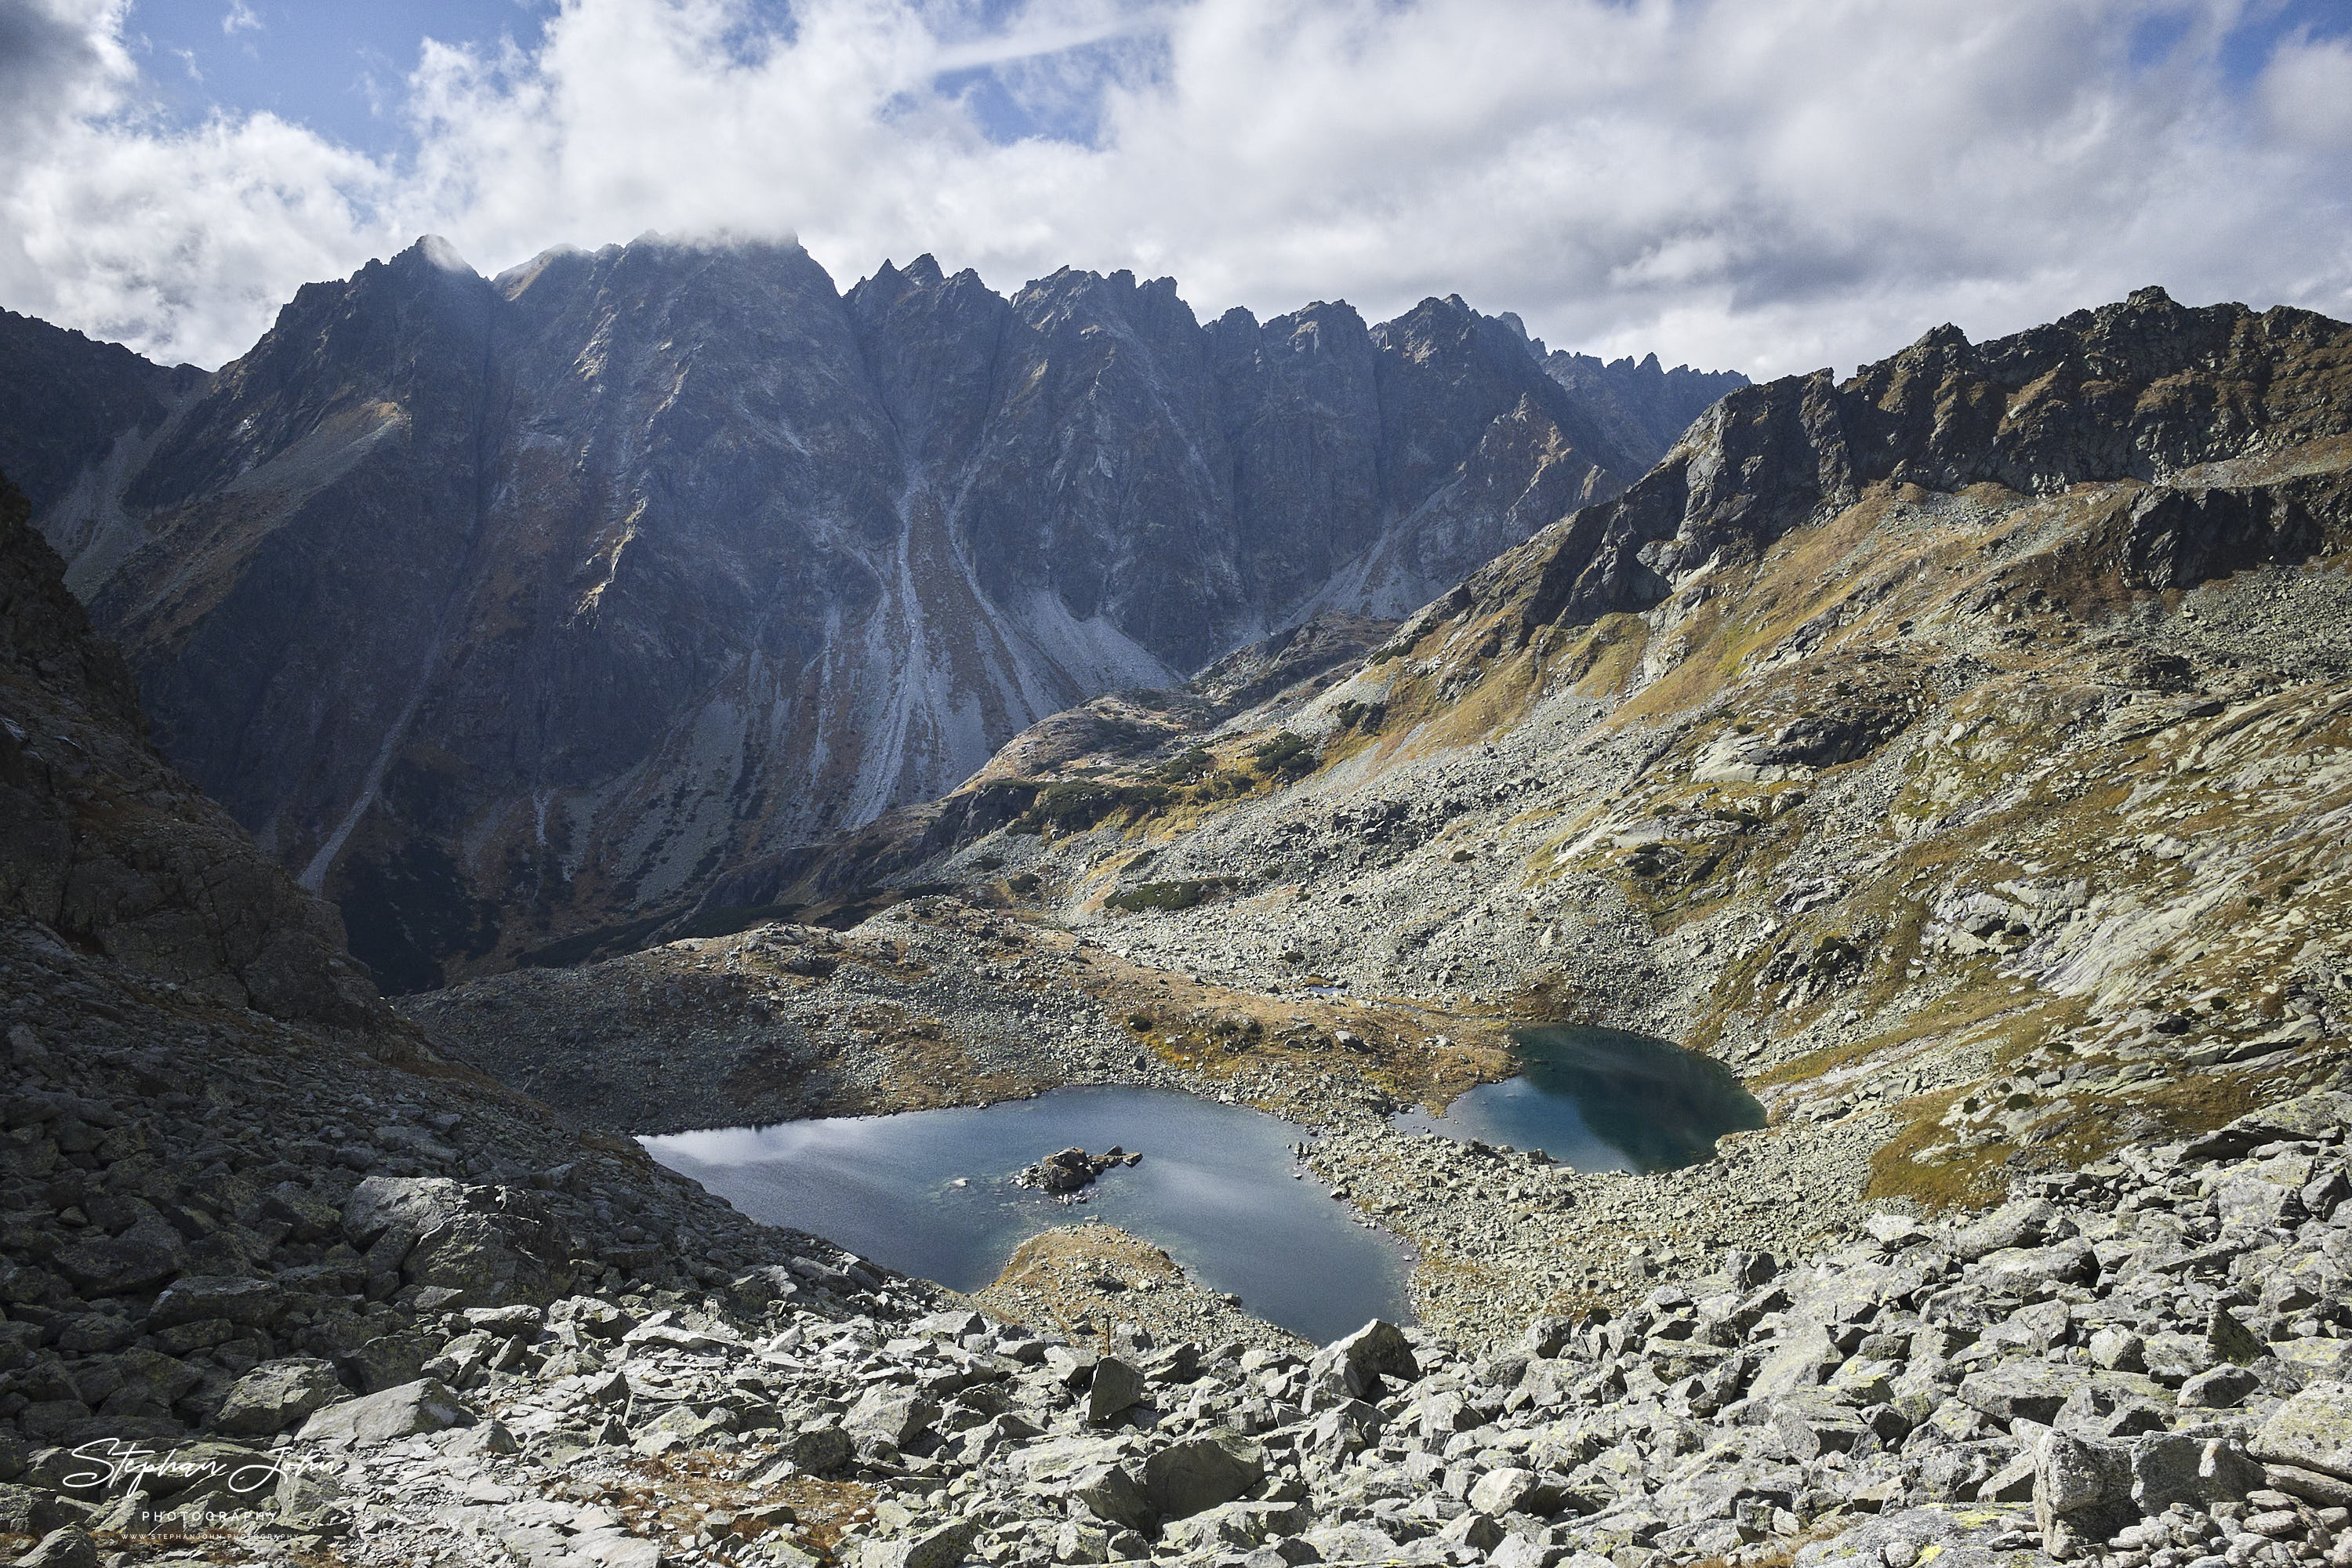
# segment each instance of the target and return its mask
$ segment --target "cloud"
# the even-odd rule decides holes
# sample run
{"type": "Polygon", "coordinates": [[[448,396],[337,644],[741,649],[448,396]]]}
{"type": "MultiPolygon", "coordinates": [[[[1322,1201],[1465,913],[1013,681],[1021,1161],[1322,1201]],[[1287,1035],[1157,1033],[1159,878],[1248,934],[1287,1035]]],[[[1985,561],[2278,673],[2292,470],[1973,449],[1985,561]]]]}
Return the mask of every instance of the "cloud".
{"type": "Polygon", "coordinates": [[[2183,299],[2287,302],[2352,315],[2352,216],[2339,174],[2352,134],[2352,58],[2343,40],[2285,32],[2250,74],[2233,54],[2274,0],[803,0],[785,20],[747,0],[566,0],[530,48],[424,46],[394,104],[413,137],[398,155],[369,159],[263,114],[174,130],[146,118],[121,50],[121,6],[91,0],[32,0],[46,26],[37,144],[0,173],[0,302],[205,363],[242,352],[292,289],[436,231],[484,265],[506,266],[558,242],[597,244],[638,234],[796,234],[844,281],[927,249],[1006,289],[1064,264],[1171,274],[1204,316],[1240,302],[1264,314],[1340,297],[1379,318],[1437,292],[1517,312],[1554,344],[1777,373],[1878,356],[1948,319],[1983,337],[2159,281],[2183,299]]]}
{"type": "Polygon", "coordinates": [[[222,17],[220,26],[223,35],[233,37],[240,31],[265,31],[264,23],[246,0],[234,0],[229,9],[222,17]]]}

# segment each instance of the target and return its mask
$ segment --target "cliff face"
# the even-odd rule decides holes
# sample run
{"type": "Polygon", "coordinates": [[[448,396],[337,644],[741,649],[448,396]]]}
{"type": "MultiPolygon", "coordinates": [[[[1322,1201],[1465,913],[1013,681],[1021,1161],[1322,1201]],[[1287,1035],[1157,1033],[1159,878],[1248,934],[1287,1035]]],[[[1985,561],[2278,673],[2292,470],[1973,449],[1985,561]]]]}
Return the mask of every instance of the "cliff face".
{"type": "Polygon", "coordinates": [[[129,969],[220,1002],[314,1026],[386,1027],[393,1022],[370,984],[345,955],[334,911],[296,888],[286,871],[256,852],[244,834],[147,745],[133,678],[114,647],[92,634],[82,606],[63,588],[61,562],[30,524],[30,504],[0,476],[0,916],[26,917],[129,969]]]}
{"type": "Polygon", "coordinates": [[[394,989],[425,986],[583,928],[687,900],[718,867],[791,847],[953,786],[1024,726],[1103,691],[1157,684],[1318,610],[1396,616],[1580,502],[1616,492],[1660,454],[1637,420],[1547,374],[1522,336],[1449,299],[1379,327],[1329,304],[1260,324],[1240,310],[1202,325],[1166,282],[1062,271],[1006,299],[925,258],[842,293],[797,246],[689,248],[649,239],[593,253],[558,251],[490,281],[431,239],[341,282],[306,286],[249,355],[207,379],[108,362],[106,378],[27,358],[21,379],[72,416],[0,409],[19,448],[63,429],[32,500],[101,626],[122,640],[163,748],[308,885],[342,905],[355,951],[394,989]]]}
{"type": "MultiPolygon", "coordinates": [[[[1509,600],[1522,637],[1547,624],[1583,624],[1607,613],[1645,609],[1706,570],[1753,562],[1791,529],[1832,517],[1876,485],[1950,493],[1984,484],[2018,496],[2053,495],[2081,484],[2160,483],[2197,492],[2232,486],[2227,473],[2185,481],[2194,468],[2345,434],[2347,349],[2343,324],[2285,308],[2260,315],[2234,304],[2187,310],[2151,289],[2116,304],[1979,346],[1947,326],[1839,385],[1823,373],[1738,390],[1703,415],[1660,466],[1610,505],[1581,511],[1475,575],[1451,606],[1509,600]]],[[[2263,521],[2208,516],[2194,528],[2193,562],[2157,540],[2168,525],[2144,513],[2116,524],[2115,542],[2129,558],[2111,589],[2180,588],[2272,556],[2294,542],[2271,536],[2271,502],[2292,510],[2300,491],[2260,484],[2263,521]]],[[[2159,494],[2143,503],[2173,519],[2183,501],[2159,494]]],[[[2276,527],[2300,528],[2281,510],[2276,527]]]]}

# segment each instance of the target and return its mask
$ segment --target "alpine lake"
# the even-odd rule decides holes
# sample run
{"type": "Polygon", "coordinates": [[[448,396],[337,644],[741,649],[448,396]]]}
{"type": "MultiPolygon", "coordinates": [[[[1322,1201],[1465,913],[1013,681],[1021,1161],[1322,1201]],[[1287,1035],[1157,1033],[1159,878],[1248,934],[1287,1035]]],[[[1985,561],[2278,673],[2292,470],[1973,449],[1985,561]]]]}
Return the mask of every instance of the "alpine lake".
{"type": "MultiPolygon", "coordinates": [[[[1096,1217],[1159,1245],[1202,1287],[1237,1295],[1250,1312],[1323,1343],[1379,1317],[1409,1321],[1406,1249],[1301,1173],[1296,1150],[1315,1133],[1272,1115],[1172,1090],[1103,1086],[1068,1089],[993,1105],[697,1131],[641,1139],[652,1157],[725,1197],[751,1217],[813,1232],[897,1269],[969,1292],[987,1288],[1027,1236],[1084,1217],[1096,1217]],[[1014,1173],[1058,1149],[1076,1145],[1098,1153],[1115,1145],[1143,1154],[1139,1164],[1111,1167],[1086,1192],[1084,1207],[1013,1182],[1014,1173]]],[[[1516,1033],[1521,1075],[1465,1092],[1441,1116],[1410,1110],[1394,1118],[1399,1130],[1538,1150],[1576,1169],[1656,1171],[1706,1159],[1720,1134],[1763,1125],[1763,1111],[1727,1068],[1659,1039],[1575,1026],[1541,1026],[1516,1033]]]]}

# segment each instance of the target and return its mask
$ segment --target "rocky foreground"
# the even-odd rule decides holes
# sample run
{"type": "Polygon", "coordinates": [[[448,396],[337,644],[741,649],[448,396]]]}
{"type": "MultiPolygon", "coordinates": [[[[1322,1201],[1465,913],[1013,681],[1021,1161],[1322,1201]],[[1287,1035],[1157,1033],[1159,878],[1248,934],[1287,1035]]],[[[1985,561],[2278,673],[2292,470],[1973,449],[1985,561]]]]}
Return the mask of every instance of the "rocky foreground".
{"type": "MultiPolygon", "coordinates": [[[[228,1562],[885,1564],[897,1568],[1016,1563],[1644,1564],[2069,1560],[2150,1568],[2352,1561],[2352,1188],[2344,1149],[2352,1094],[2330,1091],[2268,1109],[2200,1139],[2047,1180],[1958,1228],[1881,1213],[1852,1246],[1800,1263],[1732,1251],[1711,1275],[1666,1282],[1625,1313],[1538,1319],[1510,1351],[1473,1358],[1433,1333],[1377,1323],[1311,1354],[1156,1340],[1132,1324],[1082,1344],[950,1307],[821,1247],[687,1291],[602,1280],[570,1295],[540,1281],[514,1220],[517,1191],[421,1176],[355,1180],[338,1206],[282,1183],[256,1202],[312,1227],[328,1265],[294,1284],[181,1279],[137,1315],[11,1309],[10,1331],[34,1361],[8,1378],[15,1425],[58,1439],[6,1445],[0,1523],[42,1536],[26,1563],[95,1563],[100,1552],[228,1562]],[[213,1435],[152,1462],[124,1395],[161,1399],[164,1368],[184,1379],[213,1435]],[[400,1330],[331,1355],[331,1324],[398,1316],[400,1330]],[[382,1308],[330,1289],[390,1269],[408,1282],[382,1308]]],[[[53,1142],[55,1121],[19,1097],[9,1116],[53,1142]]],[[[83,1241],[58,1255],[81,1279],[107,1243],[83,1241]]]]}

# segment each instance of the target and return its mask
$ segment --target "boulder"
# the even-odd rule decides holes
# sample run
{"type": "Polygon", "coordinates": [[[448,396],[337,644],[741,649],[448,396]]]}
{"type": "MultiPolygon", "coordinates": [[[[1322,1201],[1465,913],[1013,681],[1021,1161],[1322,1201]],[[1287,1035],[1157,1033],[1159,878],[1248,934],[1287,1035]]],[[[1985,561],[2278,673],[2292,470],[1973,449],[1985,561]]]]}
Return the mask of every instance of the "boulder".
{"type": "Polygon", "coordinates": [[[853,1436],[879,1436],[902,1449],[917,1443],[940,1416],[941,1407],[927,1396],[892,1385],[881,1385],[867,1389],[843,1416],[842,1427],[853,1436]]]}
{"type": "Polygon", "coordinates": [[[1114,1462],[1104,1461],[1087,1466],[1068,1479],[1068,1494],[1086,1505],[1098,1519],[1140,1531],[1150,1531],[1157,1521],[1156,1512],[1144,1489],[1129,1469],[1114,1462]]]}
{"type": "Polygon", "coordinates": [[[188,1258],[181,1234],[162,1219],[151,1215],[133,1224],[120,1236],[93,1237],[58,1247],[50,1262],[89,1297],[100,1297],[123,1294],[155,1288],[179,1272],[188,1258]]]}
{"type": "Polygon", "coordinates": [[[884,1542],[866,1542],[858,1558],[862,1568],[954,1568],[964,1561],[966,1551],[981,1528],[981,1521],[968,1518],[955,1520],[913,1536],[884,1542]]]}
{"type": "Polygon", "coordinates": [[[491,1308],[516,1305],[546,1306],[561,1294],[562,1265],[569,1249],[536,1194],[520,1188],[467,1185],[449,1179],[369,1176],[357,1185],[342,1206],[342,1225],[355,1244],[367,1247],[370,1270],[396,1268],[406,1285],[456,1292],[444,1302],[460,1308],[491,1308]]]}
{"type": "Polygon", "coordinates": [[[176,1511],[262,1510],[271,1508],[283,1468],[272,1455],[241,1444],[216,1439],[203,1439],[176,1447],[146,1479],[146,1483],[163,1506],[176,1511]]]}
{"type": "Polygon", "coordinates": [[[1958,1387],[1957,1397],[1965,1404],[2003,1424],[2021,1418],[2045,1425],[2053,1421],[2062,1405],[2085,1379],[2079,1371],[2039,1362],[2011,1362],[1966,1375],[1958,1387]]]}
{"type": "Polygon", "coordinates": [[[1223,1433],[1177,1442],[1152,1454],[1144,1463],[1144,1491],[1155,1511],[1163,1519],[1181,1519],[1240,1497],[1265,1479],[1264,1466],[1256,1447],[1232,1434],[1223,1433]]]}
{"type": "Polygon", "coordinates": [[[802,1427],[793,1435],[788,1448],[789,1457],[800,1469],[814,1475],[824,1475],[846,1464],[852,1457],[853,1447],[849,1435],[838,1426],[820,1425],[802,1427]]]}
{"type": "MultiPolygon", "coordinates": [[[[1162,1531],[1158,1544],[1160,1552],[1194,1556],[1220,1552],[1246,1553],[1274,1537],[1286,1534],[1308,1521],[1309,1511],[1303,1504],[1231,1501],[1170,1523],[1162,1531]]],[[[1277,1562],[1288,1562],[1278,1552],[1273,1554],[1277,1562]]]]}
{"type": "Polygon", "coordinates": [[[2059,1225],[2059,1212],[2045,1199],[2028,1199],[2007,1204],[1954,1235],[1952,1251],[1961,1262],[1974,1262],[1998,1251],[2037,1245],[2059,1225]]]}
{"type": "Polygon", "coordinates": [[[29,1551],[16,1560],[20,1568],[99,1568],[100,1559],[97,1546],[89,1535],[78,1527],[68,1526],[56,1530],[45,1536],[29,1551]]]}
{"type": "Polygon", "coordinates": [[[2075,1238],[2043,1247],[1999,1249],[1986,1256],[1979,1264],[1979,1282],[1997,1292],[2013,1295],[2045,1293],[2055,1286],[2085,1282],[2097,1277],[2098,1266],[2095,1250],[2088,1242],[2075,1238]]]}
{"type": "Polygon", "coordinates": [[[287,1293],[272,1280],[226,1276],[190,1276],[175,1280],[158,1296],[147,1320],[150,1330],[220,1320],[237,1326],[268,1328],[275,1324],[291,1306],[287,1293]]]}
{"type": "Polygon", "coordinates": [[[2267,1463],[2290,1467],[2352,1480],[2352,1384],[2331,1381],[2313,1384],[2281,1405],[2263,1425],[2250,1447],[2254,1457],[2267,1463]]]}
{"type": "Polygon", "coordinates": [[[449,1178],[415,1178],[371,1175],[357,1184],[341,1209],[344,1229],[354,1245],[364,1250],[373,1246],[387,1231],[405,1231],[413,1240],[464,1207],[465,1186],[449,1178]]]}
{"type": "Polygon", "coordinates": [[[1376,1319],[1360,1329],[1318,1351],[1309,1363],[1309,1384],[1333,1398],[1351,1398],[1375,1403],[1383,1396],[1382,1378],[1411,1382],[1421,1375],[1411,1345],[1398,1328],[1376,1319]]]}
{"type": "Polygon", "coordinates": [[[1087,1419],[1092,1425],[1106,1425],[1139,1402],[1145,1391],[1146,1381],[1140,1370],[1123,1359],[1106,1355],[1096,1363],[1087,1391],[1087,1419]]]}
{"type": "Polygon", "coordinates": [[[422,1375],[425,1364],[442,1348],[439,1335],[412,1329],[378,1336],[336,1358],[342,1375],[361,1393],[375,1393],[414,1381],[422,1375]]]}
{"type": "MultiPolygon", "coordinates": [[[[88,1519],[92,1511],[89,1502],[63,1496],[49,1487],[0,1482],[0,1533],[21,1535],[43,1535],[88,1519]]],[[[106,1472],[92,1464],[79,1467],[100,1480],[104,1479],[106,1472]]]]}
{"type": "Polygon", "coordinates": [[[2262,1468],[2232,1442],[2169,1433],[2153,1434],[2123,1442],[2097,1440],[2054,1430],[2039,1435],[2032,1448],[2032,1499],[2045,1552],[2062,1560],[2100,1546],[2129,1522],[2161,1513],[2177,1502],[2202,1509],[2220,1501],[2239,1499],[2262,1483],[2262,1468]]]}
{"type": "Polygon", "coordinates": [[[1540,1483],[1537,1472],[1523,1468],[1510,1467],[1491,1471],[1482,1477],[1471,1487],[1466,1500],[1472,1509],[1484,1515],[1497,1516],[1520,1510],[1523,1503],[1540,1483]]]}
{"type": "Polygon", "coordinates": [[[1310,1560],[1334,1563],[1384,1563],[1394,1558],[1398,1551],[1397,1540],[1369,1522],[1334,1524],[1305,1531],[1300,1537],[1318,1555],[1310,1560]]]}
{"type": "Polygon", "coordinates": [[[446,1385],[433,1378],[421,1378],[414,1382],[327,1406],[310,1416],[298,1434],[299,1440],[362,1447],[455,1426],[473,1425],[474,1415],[446,1385]]]}
{"type": "Polygon", "coordinates": [[[213,1424],[218,1431],[233,1435],[271,1436],[299,1424],[315,1412],[343,1397],[346,1393],[329,1363],[316,1358],[289,1358],[262,1363],[247,1373],[231,1386],[213,1424]]]}
{"type": "Polygon", "coordinates": [[[2185,1153],[2193,1158],[2232,1158],[2268,1143],[2321,1139],[2333,1131],[2352,1125],[2352,1092],[2325,1091],[2300,1097],[2249,1113],[2216,1131],[2199,1137],[2188,1145],[2185,1153]]]}
{"type": "Polygon", "coordinates": [[[2177,1403],[2182,1409],[2222,1409],[2236,1405],[2260,1386],[2260,1377],[2243,1366],[2223,1364],[2187,1379],[2178,1393],[2177,1403]]]}

